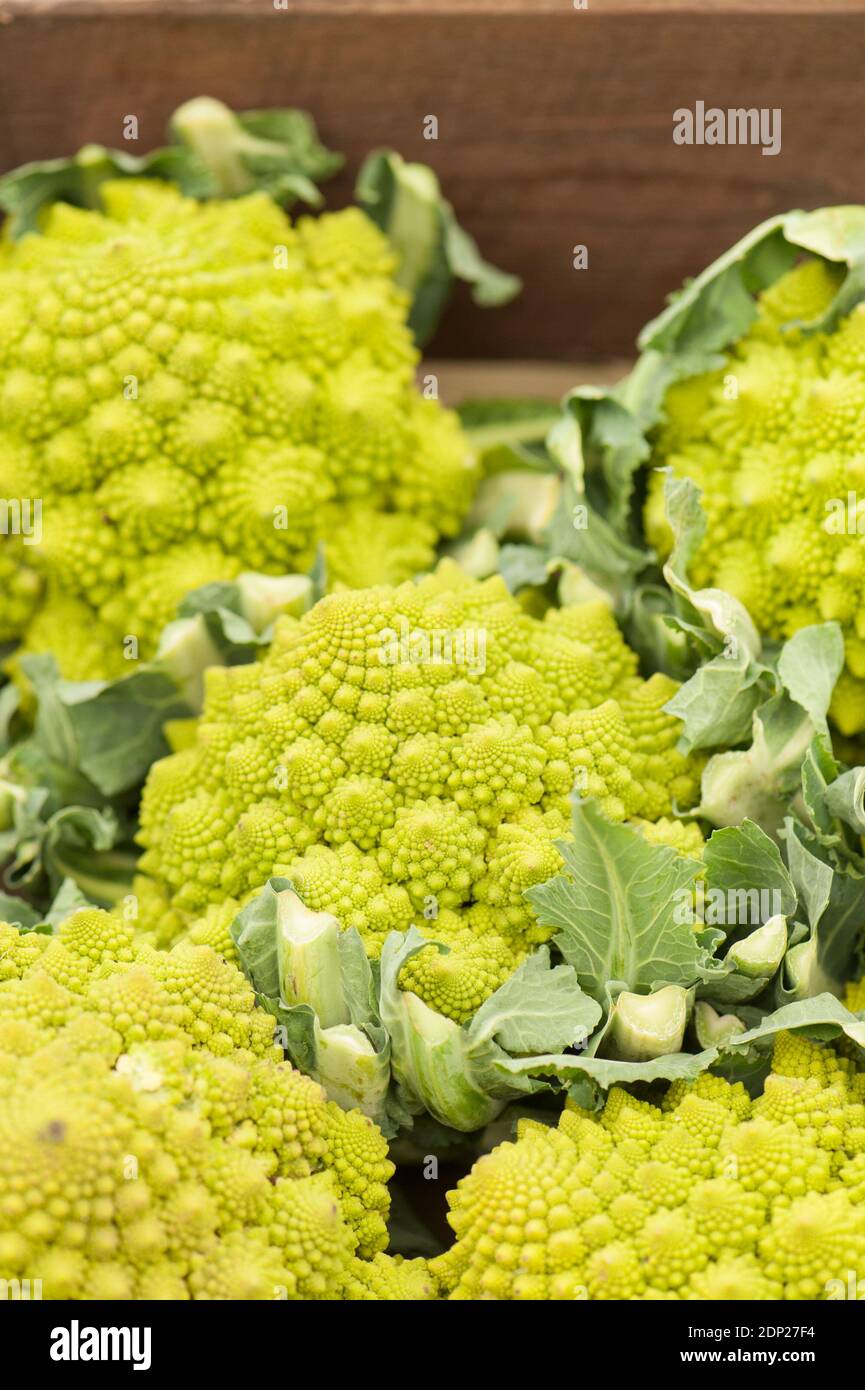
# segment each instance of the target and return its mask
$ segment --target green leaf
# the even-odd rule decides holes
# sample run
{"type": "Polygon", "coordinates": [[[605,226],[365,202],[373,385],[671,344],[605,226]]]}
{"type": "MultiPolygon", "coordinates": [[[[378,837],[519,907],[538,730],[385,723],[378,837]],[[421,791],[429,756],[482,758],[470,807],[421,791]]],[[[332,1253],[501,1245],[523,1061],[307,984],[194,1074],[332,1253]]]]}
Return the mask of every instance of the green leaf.
{"type": "MultiPolygon", "coordinates": [[[[238,583],[231,581],[212,581],[185,595],[177,606],[177,617],[190,617],[196,614],[221,613],[236,617],[241,615],[241,603],[238,583]]],[[[250,644],[256,641],[256,634],[251,625],[247,625],[246,639],[250,644]]]]}
{"type": "Polygon", "coordinates": [[[679,681],[686,681],[694,672],[694,660],[688,635],[674,615],[672,597],[668,589],[659,584],[641,583],[634,588],[630,596],[629,610],[623,619],[627,644],[641,657],[641,668],[650,671],[660,671],[679,681]]]}
{"type": "Polygon", "coordinates": [[[622,611],[626,611],[634,581],[654,559],[646,546],[634,544],[626,520],[629,511],[634,473],[647,446],[640,447],[626,412],[616,398],[616,391],[606,392],[586,386],[570,394],[560,421],[549,433],[546,447],[561,470],[566,481],[544,537],[550,554],[576,563],[597,583],[607,590],[622,611]]]}
{"type": "Polygon", "coordinates": [[[785,235],[796,245],[828,260],[853,265],[865,259],[865,209],[859,204],[827,207],[808,212],[790,212],[785,220],[785,235]]]}
{"type": "Polygon", "coordinates": [[[370,154],[359,171],[355,193],[361,207],[389,238],[398,256],[397,282],[412,295],[412,305],[409,322],[417,342],[423,345],[434,333],[455,278],[470,284],[475,303],[485,307],[502,305],[512,300],[522,287],[518,277],[501,272],[483,260],[473,239],[460,227],[450,204],[444,199],[435,173],[425,165],[405,162],[395,151],[381,150],[370,154]]]}
{"type": "Polygon", "coordinates": [[[177,606],[178,617],[164,628],[151,666],[170,678],[183,702],[191,712],[200,712],[204,702],[204,675],[211,666],[246,664],[255,660],[272,640],[275,620],[284,612],[298,617],[312,605],[314,584],[311,576],[296,574],[272,576],[247,571],[236,580],[211,582],[187,594],[177,606]]]}
{"type": "Polygon", "coordinates": [[[99,790],[110,796],[136,786],[143,780],[153,763],[168,750],[162,731],[166,722],[187,715],[188,709],[169,680],[159,672],[143,670],[108,686],[90,699],[86,696],[76,703],[73,690],[65,689],[79,750],[81,769],[99,790]]]}
{"type": "Polygon", "coordinates": [[[865,295],[863,268],[865,261],[865,239],[863,235],[863,210],[861,205],[841,205],[804,212],[798,211],[788,214],[785,223],[785,235],[792,244],[830,261],[847,265],[848,272],[829,306],[821,315],[806,326],[810,332],[833,330],[840,319],[846,316],[865,295]]]}
{"type": "Polygon", "coordinates": [[[544,541],[551,556],[558,556],[576,563],[596,582],[609,592],[623,606],[637,578],[644,570],[650,558],[647,551],[631,544],[619,534],[605,518],[602,511],[591,505],[568,477],[561,492],[554,512],[545,530],[544,541]]]}
{"type": "MultiPolygon", "coordinates": [[[[73,882],[86,901],[97,906],[112,907],[131,892],[138,858],[135,848],[123,842],[113,819],[106,815],[102,819],[103,832],[97,841],[98,822],[84,835],[70,835],[68,827],[63,825],[57,843],[52,839],[65,812],[60,812],[49,822],[43,854],[43,864],[53,885],[61,876],[73,882]]],[[[79,820],[90,808],[69,808],[70,817],[79,820]]]]}
{"type": "MultiPolygon", "coordinates": [[[[545,545],[545,529],[553,516],[562,492],[560,479],[553,473],[522,469],[495,472],[480,483],[466,521],[465,532],[470,535],[483,528],[489,531],[497,538],[531,542],[534,547],[545,545]]],[[[549,554],[544,559],[549,562],[549,554]]]]}
{"type": "Polygon", "coordinates": [[[860,1047],[865,1048],[865,1022],[845,1008],[833,995],[825,993],[808,999],[787,1004],[768,1015],[756,1026],[731,1038],[727,1046],[734,1050],[744,1049],[751,1044],[773,1039],[781,1031],[804,1031],[806,1035],[820,1041],[829,1041],[844,1034],[860,1047]]]}
{"type": "Polygon", "coordinates": [[[487,399],[467,399],[456,408],[463,430],[472,446],[482,457],[486,474],[506,468],[551,466],[544,446],[548,431],[557,424],[560,414],[558,405],[548,400],[533,398],[496,397],[487,399]]]}
{"type": "Polygon", "coordinates": [[[667,518],[674,535],[674,548],[662,572],[673,596],[673,623],[679,627],[701,664],[665,707],[683,721],[680,745],[683,750],[734,745],[747,739],[756,710],[766,697],[768,669],[761,658],[760,638],[744,606],[721,589],[693,589],[688,578],[689,565],[704,539],[706,524],[698,490],[691,479],[667,475],[664,492],[667,518]]]}
{"type": "Polygon", "coordinates": [[[330,1098],[346,1108],[360,1108],[390,1137],[411,1120],[391,1086],[390,1041],[379,1017],[376,979],[359,933],[353,928],[337,932],[334,952],[331,930],[336,920],[328,914],[309,914],[320,920],[305,923],[311,928],[327,917],[328,923],[318,951],[314,936],[307,937],[309,953],[303,961],[303,932],[293,931],[292,940],[299,953],[291,957],[293,990],[281,991],[287,973],[284,933],[301,901],[288,879],[272,877],[261,892],[237,914],[230,929],[244,972],[256,991],[257,1000],[278,1022],[282,1044],[294,1064],[322,1085],[330,1098]],[[304,983],[311,988],[305,998],[304,983]],[[334,1018],[325,1017],[329,1008],[334,1018]]]}
{"type": "Polygon", "coordinates": [[[589,1057],[578,1059],[577,1070],[588,1076],[605,1089],[613,1085],[634,1082],[651,1082],[659,1080],[694,1080],[711,1065],[718,1054],[714,1048],[695,1053],[672,1053],[644,1062],[628,1062],[589,1057]]]}
{"type": "Polygon", "coordinates": [[[643,1062],[630,1062],[585,1055],[538,1057],[525,1064],[514,1058],[508,1064],[509,1069],[517,1071],[524,1065],[529,1065],[533,1074],[551,1073],[559,1080],[578,1084],[586,1078],[603,1090],[615,1085],[664,1080],[694,1080],[714,1062],[718,1055],[717,1049],[712,1048],[696,1053],[671,1053],[643,1062]]]}
{"type": "Polygon", "coordinates": [[[382,1026],[379,1011],[377,982],[359,932],[353,927],[341,932],[339,940],[340,968],[344,992],[352,1023],[366,1033],[379,1049],[383,1049],[388,1037],[382,1026]]]}
{"type": "Polygon", "coordinates": [[[0,179],[0,206],[9,216],[9,232],[15,238],[39,230],[42,210],[58,200],[91,210],[101,208],[100,186],[108,179],[153,177],[175,183],[185,195],[196,198],[231,198],[262,190],[286,206],[299,199],[316,206],[323,202],[316,184],[332,176],[343,165],[343,158],[321,145],[312,118],[302,111],[286,109],[235,113],[214,98],[198,97],[184,104],[171,116],[169,131],[173,144],[140,157],[94,145],[85,146],[73,157],[27,164],[0,179]]]}
{"type": "Polygon", "coordinates": [[[747,611],[741,603],[725,591],[710,588],[693,590],[687,577],[689,566],[705,536],[706,520],[701,504],[699,490],[690,478],[677,478],[671,474],[666,477],[664,491],[666,514],[674,536],[674,547],[663,569],[664,577],[681,602],[683,615],[704,629],[719,644],[723,644],[725,659],[758,658],[762,649],[759,635],[747,611]]]}
{"type": "Polygon", "coordinates": [[[576,970],[581,987],[602,1005],[607,1002],[613,982],[631,992],[647,992],[671,983],[688,987],[723,970],[700,943],[680,908],[692,890],[699,863],[683,857],[668,847],[650,845],[635,828],[608,823],[594,801],[573,799],[572,840],[557,843],[564,862],[559,875],[525,892],[542,926],[557,928],[555,942],[566,962],[576,970]]]}
{"type": "Polygon", "coordinates": [[[72,774],[84,777],[102,795],[110,798],[139,785],[154,761],[170,752],[162,733],[164,722],[190,713],[170,676],[147,664],[114,682],[72,682],[61,679],[54,659],[48,655],[27,655],[21,659],[21,668],[32,684],[38,703],[33,740],[49,759],[72,774]]]}
{"type": "Polygon", "coordinates": [[[291,881],[283,877],[271,877],[260,893],[241,909],[230,926],[230,933],[238,952],[242,969],[257,993],[278,1001],[280,993],[280,977],[276,927],[278,902],[277,895],[282,891],[293,888],[291,881]]]}
{"type": "Polygon", "coordinates": [[[834,621],[802,628],[784,644],[778,659],[778,674],[791,699],[805,710],[816,732],[828,733],[827,715],[835,684],[844,666],[844,643],[840,625],[834,621]]]}
{"type": "Polygon", "coordinates": [[[140,158],[124,152],[112,151],[98,145],[87,145],[72,157],[28,163],[5,175],[0,181],[0,207],[7,215],[7,234],[16,240],[25,234],[40,231],[42,211],[57,201],[92,210],[101,209],[100,186],[108,179],[153,177],[175,183],[191,197],[208,197],[213,187],[207,170],[187,151],[177,147],[155,151],[140,158]]]}
{"type": "MultiPolygon", "coordinates": [[[[37,910],[48,904],[65,879],[72,879],[89,902],[108,907],[130,890],[137,855],[123,844],[131,830],[110,805],[59,804],[50,785],[29,785],[24,781],[4,783],[9,812],[0,831],[0,863],[4,863],[4,878],[7,885],[24,891],[37,910]]],[[[28,761],[18,758],[18,745],[6,759],[14,774],[28,772],[28,761]]]]}
{"type": "Polygon", "coordinates": [[[813,948],[810,954],[810,972],[820,989],[830,989],[839,994],[853,973],[862,942],[862,925],[865,920],[865,874],[851,863],[842,868],[828,860],[827,852],[816,842],[807,843],[806,832],[789,819],[786,825],[785,847],[792,874],[803,904],[807,910],[813,948]]]}
{"type": "Polygon", "coordinates": [[[865,767],[855,767],[840,775],[825,788],[824,803],[826,808],[832,816],[837,816],[858,835],[865,835],[865,767]]]}
{"type": "Polygon", "coordinates": [[[549,577],[547,552],[540,547],[528,545],[507,544],[500,547],[498,569],[510,592],[515,593],[527,586],[544,587],[549,577]]]}
{"type": "Polygon", "coordinates": [[[680,688],[665,706],[666,711],[682,721],[681,747],[683,751],[739,744],[747,739],[753,725],[754,713],[765,694],[759,683],[760,672],[744,648],[733,656],[719,655],[704,663],[680,688]]]}
{"type": "Polygon", "coordinates": [[[60,884],[53,901],[44,918],[45,923],[52,926],[58,926],[79,909],[94,906],[93,901],[86,896],[74,879],[65,877],[60,884]]]}
{"type": "MultiPolygon", "coordinates": [[[[13,740],[13,724],[20,708],[21,698],[21,692],[18,686],[10,682],[0,689],[0,753],[4,752],[13,740]]],[[[0,652],[0,665],[4,659],[4,655],[0,652]]]]}
{"type": "Polygon", "coordinates": [[[314,1076],[317,1058],[315,1013],[309,1005],[288,1006],[277,996],[255,993],[256,1005],[275,1018],[274,1040],[279,1042],[295,1066],[306,1075],[314,1076]]]}
{"type": "Polygon", "coordinates": [[[698,992],[703,1001],[722,1008],[729,1008],[758,998],[770,983],[772,976],[751,977],[738,973],[731,967],[729,974],[700,988],[698,992]]]}
{"type": "MultiPolygon", "coordinates": [[[[579,388],[566,399],[560,423],[550,431],[549,448],[589,509],[590,527],[567,547],[568,506],[557,520],[556,551],[584,565],[598,582],[605,583],[626,616],[630,605],[630,588],[619,580],[641,573],[634,554],[642,552],[644,569],[654,563],[636,517],[636,475],[650,457],[649,436],[662,419],[666,392],[672,383],[721,368],[725,352],[750,328],[757,315],[756,296],[792,267],[803,249],[846,264],[848,271],[828,311],[802,328],[809,332],[830,328],[865,297],[865,245],[862,207],[844,207],[774,216],[755,228],[671,298],[666,308],[644,328],[639,338],[640,357],[631,372],[612,389],[579,388]],[[613,553],[605,564],[605,547],[613,553]]],[[[745,650],[757,661],[760,649],[750,618],[732,596],[709,590],[694,594],[687,581],[687,568],[704,531],[695,507],[696,489],[689,479],[674,479],[681,495],[667,502],[678,543],[663,573],[677,598],[677,618],[700,660],[717,658],[719,638],[727,656],[733,655],[727,638],[745,642],[745,650]]],[[[717,681],[717,662],[700,687],[682,698],[690,746],[712,746],[709,735],[712,726],[747,737],[747,718],[757,707],[753,674],[743,660],[739,673],[717,681]]],[[[823,701],[823,691],[805,689],[812,673],[801,669],[793,680],[793,699],[802,696],[810,713],[823,701]]]]}
{"type": "MultiPolygon", "coordinates": [[[[64,768],[76,768],[78,760],[78,751],[72,724],[59,691],[60,677],[56,662],[48,653],[22,657],[21,669],[30,682],[37,700],[37,711],[35,721],[35,741],[48,759],[64,768]]],[[[101,686],[97,683],[87,688],[99,690],[101,686]]]]}
{"type": "Polygon", "coordinates": [[[475,240],[458,224],[451,204],[444,202],[442,206],[444,238],[444,249],[449,271],[452,275],[470,286],[474,303],[481,307],[498,307],[507,304],[519,294],[522,288],[520,277],[496,268],[483,258],[475,240]]]}
{"type": "Polygon", "coordinates": [[[655,565],[656,558],[636,526],[636,478],[652,453],[646,434],[658,418],[666,389],[675,378],[714,365],[714,358],[673,362],[656,353],[645,352],[631,373],[610,389],[578,387],[566,397],[560,421],[548,433],[547,448],[567,479],[568,487],[547,539],[551,552],[575,561],[612,594],[621,612],[628,614],[635,578],[655,565]],[[574,506],[584,508],[587,523],[574,530],[574,506]]]}
{"type": "Polygon", "coordinates": [[[785,823],[784,845],[791,876],[808,921],[813,926],[819,923],[830,902],[834,875],[831,865],[822,861],[807,848],[792,819],[788,817],[785,823]]]}
{"type": "Polygon", "coordinates": [[[785,216],[779,215],[762,222],[684,287],[658,316],[644,327],[638,339],[640,349],[665,353],[712,354],[722,351],[746,332],[756,318],[755,293],[766,287],[793,265],[796,252],[784,242],[785,216]]]}
{"type": "Polygon", "coordinates": [[[359,171],[355,191],[357,201],[369,217],[388,237],[398,257],[397,281],[411,296],[412,304],[409,323],[418,344],[422,345],[432,336],[450,294],[451,276],[444,247],[444,227],[440,204],[440,189],[433,171],[420,164],[407,164],[396,152],[381,150],[369,155],[359,171]]]}
{"type": "Polygon", "coordinates": [[[776,914],[790,917],[796,909],[797,893],[793,878],[784,863],[776,843],[752,821],[746,819],[741,825],[715,830],[706,843],[703,853],[705,873],[705,894],[708,904],[717,895],[716,901],[735,908],[736,915],[730,923],[716,914],[704,917],[708,924],[724,926],[729,930],[744,927],[757,927],[776,914]],[[746,911],[740,915],[739,907],[743,905],[746,911]]]}
{"type": "MultiPolygon", "coordinates": [[[[403,967],[414,955],[432,944],[414,926],[406,933],[390,932],[383,946],[381,958],[380,997],[381,1020],[391,1039],[393,1073],[398,1085],[400,1099],[411,1113],[425,1110],[441,1123],[465,1133],[485,1127],[504,1108],[505,1098],[492,1096],[485,1082],[482,1054],[481,1076],[475,1076],[467,1031],[429,1008],[413,994],[400,990],[398,981],[403,967]]],[[[499,1050],[493,1042],[481,1043],[481,1052],[493,1057],[499,1050]]]]}
{"type": "Polygon", "coordinates": [[[31,929],[37,926],[42,920],[40,913],[28,903],[25,899],[0,891],[0,921],[24,929],[31,929]]]}
{"type": "Polygon", "coordinates": [[[770,833],[778,832],[787,812],[790,797],[800,780],[802,765],[814,738],[814,724],[804,709],[784,693],[767,700],[754,714],[751,746],[747,749],[715,754],[709,761],[702,775],[701,800],[697,813],[716,826],[736,825],[748,817],[770,833]]]}
{"type": "MultiPolygon", "coordinates": [[[[573,417],[576,427],[568,453],[558,452],[558,460],[580,492],[584,492],[594,506],[599,507],[598,487],[603,483],[603,514],[615,530],[623,533],[628,519],[635,475],[650,453],[649,445],[633,416],[616,398],[612,392],[592,387],[581,387],[570,393],[564,407],[573,417]]],[[[550,445],[556,453],[554,439],[550,445]]]]}
{"type": "Polygon", "coordinates": [[[98,790],[107,796],[114,796],[140,784],[153,762],[170,752],[162,733],[167,720],[188,716],[189,710],[171,677],[148,665],[115,682],[71,682],[60,679],[51,657],[52,671],[47,673],[43,657],[23,657],[21,665],[34,687],[39,703],[35,732],[65,765],[79,769],[98,790]]]}
{"type": "Polygon", "coordinates": [[[316,184],[333,176],[343,165],[344,157],[329,150],[320,142],[314,122],[306,112],[292,109],[253,110],[235,114],[225,104],[208,97],[196,97],[173,112],[169,127],[172,137],[194,156],[211,178],[211,196],[227,198],[242,196],[258,189],[286,206],[298,198],[316,207],[323,201],[316,184]]]}
{"type": "Polygon", "coordinates": [[[828,785],[838,777],[839,767],[832,753],[829,739],[817,736],[812,742],[802,762],[801,775],[802,817],[819,836],[833,837],[835,831],[832,814],[825,805],[825,795],[828,785]]]}
{"type": "Polygon", "coordinates": [[[508,1053],[521,1055],[563,1049],[586,1041],[601,1017],[600,1006],[581,990],[575,972],[570,966],[562,965],[551,968],[548,948],[542,947],[527,958],[509,978],[478,1010],[469,1027],[469,1036],[473,1045],[490,1038],[508,1053]]]}
{"type": "Polygon", "coordinates": [[[534,1075],[534,1057],[511,1058],[506,1048],[544,1049],[582,1043],[601,1011],[582,994],[569,967],[550,968],[548,951],[542,950],[532,957],[484,1004],[470,1024],[463,1028],[427,1007],[416,996],[399,988],[399,976],[406,962],[433,943],[413,927],[406,933],[390,933],[384,945],[381,958],[380,1015],[391,1041],[393,1070],[402,1103],[414,1114],[424,1110],[449,1128],[468,1133],[482,1128],[498,1116],[510,1101],[557,1085],[556,1075],[534,1075]]]}

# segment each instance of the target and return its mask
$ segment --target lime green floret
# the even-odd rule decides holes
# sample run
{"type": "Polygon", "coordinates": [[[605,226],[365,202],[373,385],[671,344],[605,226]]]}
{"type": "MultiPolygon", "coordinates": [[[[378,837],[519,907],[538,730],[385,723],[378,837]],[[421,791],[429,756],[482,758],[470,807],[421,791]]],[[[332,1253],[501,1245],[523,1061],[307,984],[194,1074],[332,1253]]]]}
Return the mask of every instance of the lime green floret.
{"type": "Polygon", "coordinates": [[[382,1134],[359,1110],[343,1111],[314,1082],[291,1069],[274,1043],[273,1018],[255,1006],[253,993],[239,969],[203,945],[160,951],[135,943],[132,926],[115,913],[83,909],[68,919],[54,937],[25,933],[0,922],[0,1279],[42,1279],[42,1297],[60,1299],[318,1299],[428,1297],[430,1288],[421,1262],[402,1263],[384,1254],[392,1166],[382,1134]]]}
{"type": "Polygon", "coordinates": [[[408,964],[402,982],[437,1011],[463,1024],[550,931],[539,926],[524,890],[555,875],[562,863],[555,843],[568,833],[572,788],[597,798],[608,817],[651,822],[662,839],[679,836],[672,809],[695,804],[701,763],[676,751],[679,723],[662,709],[677,686],[663,675],[642,681],[609,607],[594,600],[542,621],[527,615],[498,578],[477,582],[446,561],[421,582],[329,595],[300,619],[280,618],[272,648],[256,665],[211,670],[196,744],[153,766],[141,806],[142,926],[171,921],[181,930],[228,899],[242,901],[275,875],[288,877],[308,910],[332,914],[342,928],[357,928],[371,956],[377,956],[388,933],[414,925],[450,950],[422,952],[408,964]]]}
{"type": "Polygon", "coordinates": [[[449,1196],[455,1244],[429,1266],[450,1299],[548,1300],[664,1300],[821,1300],[847,1296],[847,1271],[861,1269],[865,1251],[865,1072],[830,1048],[782,1032],[776,1041],[773,1065],[762,1095],[752,1103],[744,1087],[705,1073],[694,1083],[674,1082],[659,1107],[615,1086],[598,1116],[579,1110],[569,1102],[556,1128],[521,1120],[517,1138],[482,1158],[449,1196]]]}
{"type": "Polygon", "coordinates": [[[17,638],[32,618],[39,600],[41,585],[39,577],[33,568],[22,562],[22,551],[17,542],[2,534],[0,538],[0,592],[3,596],[2,610],[0,614],[0,641],[7,641],[17,638]]]}
{"type": "Polygon", "coordinates": [[[323,541],[331,587],[397,582],[430,567],[439,536],[456,534],[471,499],[478,469],[454,416],[420,395],[412,382],[417,356],[406,322],[407,300],[394,281],[395,260],[386,239],[357,208],[293,223],[265,194],[202,205],[157,182],[132,181],[103,184],[104,214],[55,205],[40,232],[8,246],[0,266],[0,498],[41,501],[41,536],[26,511],[21,535],[0,538],[0,577],[7,600],[0,618],[0,641],[23,637],[29,650],[52,646],[69,676],[115,675],[123,637],[137,636],[141,656],[150,656],[178,601],[190,590],[249,570],[274,574],[309,570],[323,541]],[[76,646],[100,644],[102,663],[74,659],[76,646]]]}
{"type": "MultiPolygon", "coordinates": [[[[827,307],[838,289],[838,272],[813,258],[785,275],[760,296],[758,319],[715,372],[678,382],[668,390],[651,462],[697,482],[708,519],[707,536],[689,571],[694,585],[724,588],[744,603],[762,633],[784,640],[805,625],[838,620],[845,636],[846,668],[836,685],[831,712],[842,733],[853,734],[865,729],[865,611],[860,601],[865,568],[865,304],[860,304],[831,331],[805,336],[789,325],[816,319],[827,307]]],[[[645,518],[649,539],[665,555],[672,541],[664,516],[662,472],[652,473],[645,518]]]]}

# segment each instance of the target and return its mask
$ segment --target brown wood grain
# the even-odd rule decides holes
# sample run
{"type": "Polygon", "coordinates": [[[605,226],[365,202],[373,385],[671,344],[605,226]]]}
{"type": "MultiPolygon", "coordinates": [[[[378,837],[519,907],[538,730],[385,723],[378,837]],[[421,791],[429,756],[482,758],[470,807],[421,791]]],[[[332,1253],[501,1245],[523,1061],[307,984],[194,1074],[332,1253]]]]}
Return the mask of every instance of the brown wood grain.
{"type": "Polygon", "coordinates": [[[39,0],[29,5],[0,3],[0,168],[70,152],[88,140],[118,145],[124,115],[140,117],[140,151],[160,143],[170,110],[192,95],[208,92],[238,107],[296,104],[314,112],[325,140],[348,155],[347,171],[331,187],[331,205],[348,201],[359,160],[372,146],[387,145],[434,165],[463,223],[495,262],[524,276],[522,299],[504,310],[478,311],[461,291],[433,348],[438,356],[585,359],[628,354],[638,327],[661,307],[666,294],[760,219],[783,209],[865,199],[865,143],[862,139],[865,12],[864,4],[766,4],[654,4],[649,0],[589,0],[587,11],[574,11],[571,0],[460,0],[344,0],[295,0],[289,11],[275,11],[272,0],[110,0],[39,0]],[[783,148],[775,158],[749,147],[681,147],[672,142],[672,112],[701,100],[709,105],[781,107],[783,148]],[[439,140],[424,141],[421,122],[428,113],[439,117],[439,140]],[[589,269],[572,269],[572,247],[587,245],[589,269]]]}
{"type": "Polygon", "coordinates": [[[466,400],[494,398],[535,398],[557,403],[576,385],[611,385],[622,378],[634,363],[628,359],[610,359],[604,362],[560,362],[507,360],[467,361],[443,360],[425,358],[419,372],[420,377],[436,375],[440,399],[448,406],[457,406],[466,400]]]}
{"type": "MultiPolygon", "coordinates": [[[[492,14],[553,14],[576,8],[590,10],[595,14],[661,14],[684,13],[699,15],[724,14],[813,14],[852,13],[862,11],[865,0],[586,0],[585,4],[575,4],[573,0],[288,0],[287,4],[279,6],[298,14],[492,14]]],[[[97,15],[109,13],[150,12],[164,16],[206,10],[211,14],[256,14],[262,9],[261,0],[1,0],[0,14],[11,15],[56,14],[97,15]]]]}

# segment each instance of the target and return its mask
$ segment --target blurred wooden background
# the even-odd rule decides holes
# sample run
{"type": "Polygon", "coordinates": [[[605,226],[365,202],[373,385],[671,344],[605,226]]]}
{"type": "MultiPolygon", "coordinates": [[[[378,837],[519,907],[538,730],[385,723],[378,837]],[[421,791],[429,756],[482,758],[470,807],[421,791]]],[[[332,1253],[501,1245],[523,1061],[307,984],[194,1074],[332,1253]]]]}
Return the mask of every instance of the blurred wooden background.
{"type": "Polygon", "coordinates": [[[71,152],[89,140],[120,146],[123,117],[135,113],[140,123],[139,152],[163,142],[165,118],[179,102],[206,91],[237,107],[299,105],[313,112],[326,143],[348,154],[348,168],[328,194],[331,206],[348,200],[358,162],[372,146],[387,145],[435,166],[460,218],[493,261],[525,278],[521,300],[502,310],[480,312],[461,294],[433,346],[436,357],[601,359],[629,353],[638,326],[659,309],[666,294],[756,222],[778,210],[865,199],[865,144],[863,140],[865,0],[586,0],[582,10],[571,0],[39,0],[0,0],[0,168],[71,152]],[[782,148],[773,158],[752,147],[681,147],[672,142],[672,111],[702,99],[708,106],[782,108],[782,148]],[[439,118],[439,140],[425,142],[421,127],[427,114],[439,118]],[[588,248],[588,269],[573,269],[573,247],[588,248]]]}

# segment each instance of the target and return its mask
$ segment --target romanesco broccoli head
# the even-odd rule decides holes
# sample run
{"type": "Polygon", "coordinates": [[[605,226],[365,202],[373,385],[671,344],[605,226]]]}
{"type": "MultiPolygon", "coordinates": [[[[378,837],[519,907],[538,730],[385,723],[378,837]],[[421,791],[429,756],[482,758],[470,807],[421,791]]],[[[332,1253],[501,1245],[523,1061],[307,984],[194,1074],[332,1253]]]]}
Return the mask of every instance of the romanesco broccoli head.
{"type": "Polygon", "coordinates": [[[41,585],[37,572],[30,566],[26,564],[12,542],[4,534],[3,544],[0,548],[0,583],[4,597],[3,607],[0,616],[0,641],[7,642],[17,639],[26,629],[38,611],[41,585]]]}
{"type": "Polygon", "coordinates": [[[350,1284],[348,1298],[359,1301],[430,1301],[436,1298],[435,1284],[429,1271],[427,1261],[420,1258],[410,1259],[378,1252],[370,1261],[356,1261],[354,1265],[354,1278],[350,1284]]]}
{"type": "Polygon", "coordinates": [[[865,622],[858,599],[865,570],[865,521],[858,496],[865,480],[865,305],[859,304],[830,331],[803,335],[794,325],[815,320],[827,308],[838,288],[838,270],[812,258],[790,271],[760,295],[756,322],[730,351],[723,367],[706,375],[677,382],[667,391],[662,422],[656,433],[645,519],[648,537],[663,555],[670,551],[671,536],[663,511],[664,467],[699,484],[708,523],[705,538],[689,569],[693,584],[726,589],[745,604],[760,630],[772,638],[785,639],[804,626],[834,619],[842,625],[847,663],[835,689],[831,712],[842,734],[854,734],[865,728],[865,622]]]}
{"type": "Polygon", "coordinates": [[[663,677],[642,680],[610,612],[591,602],[541,621],[526,614],[498,578],[478,583],[446,561],[421,582],[330,595],[302,618],[279,626],[270,653],[254,665],[210,671],[197,743],[153,766],[141,808],[142,873],[149,878],[159,920],[183,923],[192,941],[224,942],[225,899],[244,901],[274,875],[287,877],[309,910],[334,914],[343,928],[357,927],[371,956],[378,956],[387,934],[416,924],[449,952],[424,951],[407,964],[402,983],[437,1011],[462,1024],[551,931],[540,927],[524,892],[558,873],[562,862],[556,843],[569,832],[572,787],[598,797],[608,816],[661,823],[660,835],[676,839],[673,807],[694,805],[701,762],[675,750],[679,723],[662,708],[676,687],[663,677]]]}
{"type": "Polygon", "coordinates": [[[255,1006],[253,992],[236,966],[204,945],[182,944],[167,952],[139,943],[121,913],[82,909],[62,924],[54,937],[0,926],[0,1278],[41,1278],[45,1298],[296,1299],[392,1298],[425,1285],[420,1264],[401,1266],[378,1256],[387,1241],[388,1183],[393,1171],[382,1135],[367,1117],[329,1103],[319,1085],[290,1068],[274,1044],[273,1019],[255,1006]]]}
{"type": "Polygon", "coordinates": [[[309,569],[322,540],[333,587],[398,582],[430,566],[439,536],[456,534],[471,499],[478,467],[454,416],[417,393],[412,380],[417,356],[407,324],[407,296],[394,284],[395,258],[384,235],[357,209],[292,222],[265,194],[202,204],[152,180],[102,184],[103,213],[54,205],[41,232],[10,245],[0,267],[0,494],[22,508],[21,524],[4,527],[0,568],[4,597],[0,642],[24,637],[26,650],[52,650],[66,676],[113,678],[125,664],[124,636],[138,638],[137,655],[148,657],[182,596],[210,581],[234,579],[243,570],[276,574],[309,569]]]}
{"type": "Polygon", "coordinates": [[[660,1107],[614,1087],[597,1117],[568,1104],[556,1128],[521,1120],[517,1138],[480,1159],[448,1198],[455,1243],[429,1267],[450,1299],[767,1299],[815,1300],[836,1297],[850,1269],[860,1268],[865,1254],[865,1180],[862,1120],[865,1073],[831,1049],[796,1035],[780,1034],[764,1094],[752,1104],[742,1086],[705,1073],[694,1083],[674,1082],[660,1107]]]}

